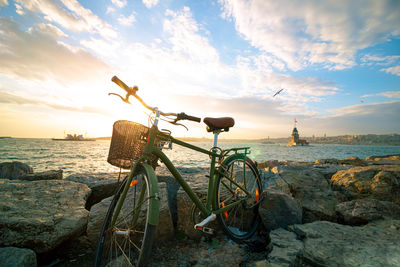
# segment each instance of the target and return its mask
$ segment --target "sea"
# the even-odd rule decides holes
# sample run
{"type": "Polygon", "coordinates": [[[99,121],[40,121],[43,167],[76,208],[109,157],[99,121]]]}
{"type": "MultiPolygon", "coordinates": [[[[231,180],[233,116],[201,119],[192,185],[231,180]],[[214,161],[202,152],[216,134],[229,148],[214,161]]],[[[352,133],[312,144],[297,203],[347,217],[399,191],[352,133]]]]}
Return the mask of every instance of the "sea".
{"type": "MultiPolygon", "coordinates": [[[[110,144],[110,140],[101,140],[81,142],[77,141],[55,141],[50,139],[14,138],[9,138],[5,139],[0,139],[0,162],[20,161],[29,165],[37,172],[62,169],[65,177],[72,174],[81,173],[95,173],[118,172],[120,169],[111,165],[107,162],[107,158],[110,144]]],[[[363,159],[368,156],[377,156],[395,154],[400,154],[400,146],[349,145],[321,144],[311,144],[307,146],[294,147],[275,144],[256,143],[252,142],[246,143],[221,142],[218,146],[224,149],[236,147],[250,147],[251,154],[249,155],[254,161],[261,162],[266,160],[293,161],[314,161],[318,159],[325,159],[329,158],[344,159],[350,157],[357,157],[363,159]]],[[[171,150],[167,149],[163,150],[176,167],[207,167],[211,161],[208,156],[197,152],[174,144],[171,150]]],[[[209,149],[213,146],[211,142],[191,142],[195,145],[205,149],[209,149]]]]}

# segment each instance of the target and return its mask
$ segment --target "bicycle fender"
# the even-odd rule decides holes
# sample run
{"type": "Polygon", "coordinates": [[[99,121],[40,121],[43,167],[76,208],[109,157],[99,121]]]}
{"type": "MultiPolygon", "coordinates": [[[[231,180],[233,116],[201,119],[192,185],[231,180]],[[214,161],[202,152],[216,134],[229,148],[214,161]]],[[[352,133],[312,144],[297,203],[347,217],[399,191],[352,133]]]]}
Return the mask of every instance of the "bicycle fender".
{"type": "Polygon", "coordinates": [[[159,195],[158,181],[154,171],[152,167],[149,164],[143,163],[142,166],[146,173],[149,181],[150,202],[148,223],[155,226],[159,224],[159,220],[160,196],[159,195]]]}

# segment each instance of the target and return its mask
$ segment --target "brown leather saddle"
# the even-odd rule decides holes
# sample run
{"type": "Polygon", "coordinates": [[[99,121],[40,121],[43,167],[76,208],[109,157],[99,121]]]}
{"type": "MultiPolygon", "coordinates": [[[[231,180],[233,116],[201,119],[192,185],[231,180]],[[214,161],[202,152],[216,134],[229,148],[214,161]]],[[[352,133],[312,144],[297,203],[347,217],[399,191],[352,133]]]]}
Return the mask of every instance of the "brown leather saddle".
{"type": "Polygon", "coordinates": [[[222,130],[226,132],[229,131],[229,128],[234,126],[234,122],[235,123],[233,118],[229,117],[213,118],[207,117],[203,119],[203,121],[207,126],[207,131],[210,132],[218,131],[222,131],[222,130]]]}

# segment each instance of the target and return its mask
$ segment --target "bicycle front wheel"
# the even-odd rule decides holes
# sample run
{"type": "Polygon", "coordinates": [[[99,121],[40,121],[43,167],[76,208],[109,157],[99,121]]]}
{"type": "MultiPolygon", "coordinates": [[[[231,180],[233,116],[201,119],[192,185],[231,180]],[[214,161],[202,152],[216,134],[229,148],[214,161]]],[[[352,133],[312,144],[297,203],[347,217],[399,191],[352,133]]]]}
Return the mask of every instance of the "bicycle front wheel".
{"type": "Polygon", "coordinates": [[[95,266],[145,266],[150,255],[155,230],[155,226],[148,224],[150,198],[148,177],[142,168],[129,184],[129,189],[114,225],[111,225],[115,212],[116,214],[118,200],[122,197],[122,192],[129,177],[125,178],[114,197],[111,203],[105,219],[96,251],[95,266]]]}
{"type": "Polygon", "coordinates": [[[250,159],[239,154],[237,154],[226,160],[221,166],[224,171],[224,175],[219,175],[217,179],[216,202],[217,207],[222,208],[233,204],[234,206],[226,211],[221,213],[217,217],[222,228],[227,235],[236,242],[240,242],[249,238],[255,233],[260,222],[260,218],[258,214],[258,206],[262,192],[262,187],[260,178],[256,166],[250,159]],[[237,203],[235,206],[233,203],[237,203]]]}

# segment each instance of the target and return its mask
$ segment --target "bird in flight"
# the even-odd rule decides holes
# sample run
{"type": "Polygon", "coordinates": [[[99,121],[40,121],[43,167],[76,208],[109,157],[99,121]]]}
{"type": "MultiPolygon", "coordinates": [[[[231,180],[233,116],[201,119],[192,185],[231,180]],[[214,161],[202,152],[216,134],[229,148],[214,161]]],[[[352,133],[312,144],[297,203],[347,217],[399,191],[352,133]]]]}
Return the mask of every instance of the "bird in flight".
{"type": "Polygon", "coordinates": [[[274,94],[273,97],[274,97],[282,92],[284,89],[283,88],[281,89],[274,94]]]}

